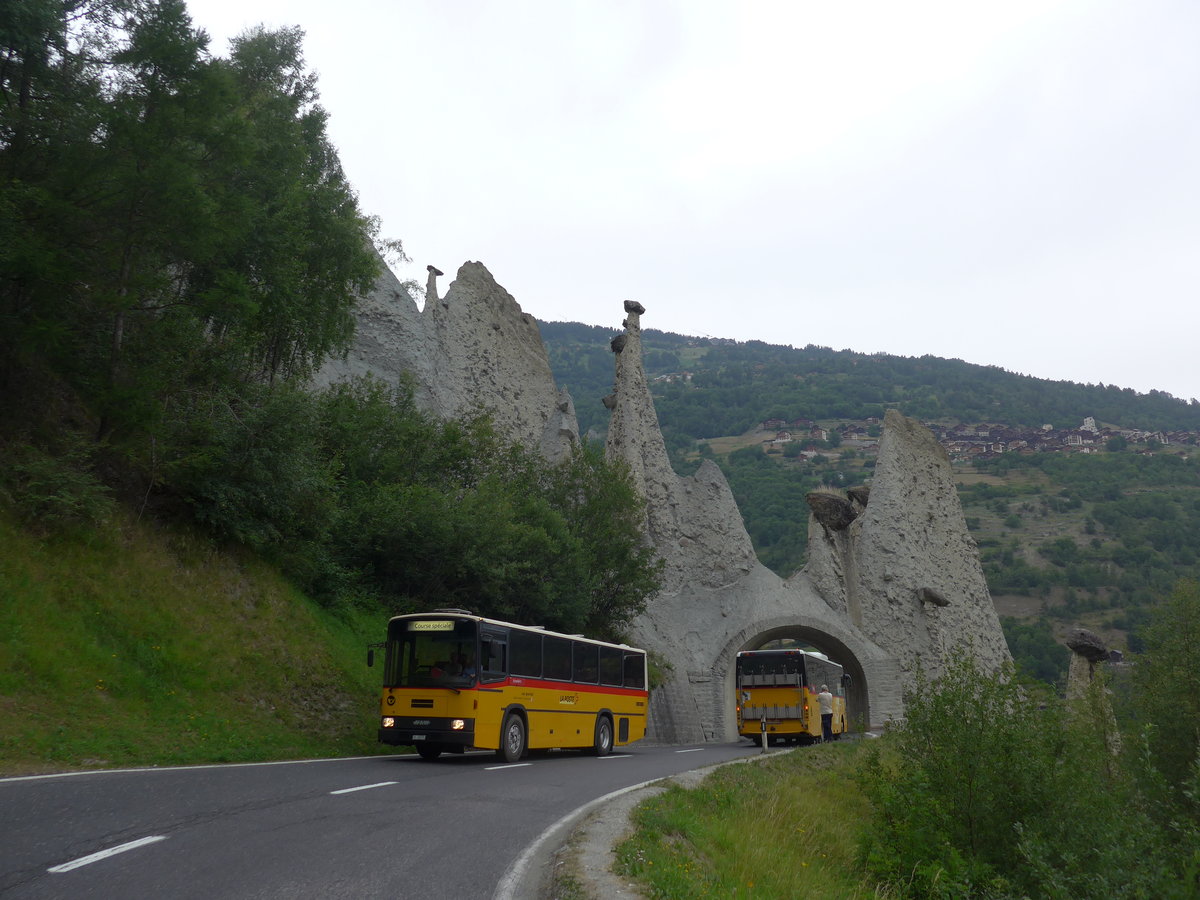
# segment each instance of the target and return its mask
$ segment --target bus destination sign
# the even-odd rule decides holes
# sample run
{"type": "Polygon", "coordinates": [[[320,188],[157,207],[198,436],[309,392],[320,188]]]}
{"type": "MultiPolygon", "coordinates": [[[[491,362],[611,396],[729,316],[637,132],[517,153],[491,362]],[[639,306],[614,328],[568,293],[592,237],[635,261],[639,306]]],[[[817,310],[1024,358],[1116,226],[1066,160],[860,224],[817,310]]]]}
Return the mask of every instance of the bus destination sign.
{"type": "Polygon", "coordinates": [[[425,620],[421,621],[410,621],[407,629],[411,632],[430,632],[453,631],[456,623],[452,620],[425,620]]]}

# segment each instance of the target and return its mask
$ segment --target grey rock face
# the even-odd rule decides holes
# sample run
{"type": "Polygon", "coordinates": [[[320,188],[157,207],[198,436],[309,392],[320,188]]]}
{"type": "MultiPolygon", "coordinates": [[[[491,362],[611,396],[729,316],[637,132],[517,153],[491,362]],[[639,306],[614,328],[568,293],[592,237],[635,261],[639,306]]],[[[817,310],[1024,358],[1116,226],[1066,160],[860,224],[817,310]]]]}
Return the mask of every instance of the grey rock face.
{"type": "Polygon", "coordinates": [[[714,587],[744,576],[757,561],[748,534],[724,476],[713,462],[706,460],[694,476],[681,479],[671,468],[642,363],[640,314],[630,309],[620,352],[615,354],[616,378],[606,451],[611,458],[620,458],[629,465],[636,486],[647,500],[647,532],[650,541],[666,562],[668,588],[691,582],[714,587]]]}
{"type": "Polygon", "coordinates": [[[921,667],[936,677],[947,653],[968,646],[981,665],[993,669],[1011,658],[989,593],[976,546],[968,532],[947,454],[925,427],[891,409],[886,413],[874,479],[862,513],[849,525],[840,541],[822,527],[810,528],[809,547],[819,591],[844,604],[852,622],[898,659],[905,672],[921,667]]]}
{"type": "Polygon", "coordinates": [[[354,343],[345,358],[328,362],[315,379],[320,387],[342,378],[371,372],[393,386],[407,373],[412,377],[419,406],[445,419],[484,410],[491,412],[499,429],[517,443],[540,450],[550,461],[562,460],[579,441],[578,425],[570,395],[556,388],[537,324],[479,262],[464,263],[443,297],[437,293],[438,270],[430,265],[425,304],[421,311],[408,291],[386,269],[373,290],[360,304],[354,343]]]}
{"type": "Polygon", "coordinates": [[[359,299],[356,308],[356,329],[350,348],[343,357],[328,360],[313,379],[315,387],[325,387],[335,382],[358,376],[371,375],[394,387],[399,385],[404,378],[410,378],[418,406],[433,411],[434,366],[438,351],[427,338],[421,312],[409,288],[398,280],[381,260],[382,273],[369,293],[359,299]]]}

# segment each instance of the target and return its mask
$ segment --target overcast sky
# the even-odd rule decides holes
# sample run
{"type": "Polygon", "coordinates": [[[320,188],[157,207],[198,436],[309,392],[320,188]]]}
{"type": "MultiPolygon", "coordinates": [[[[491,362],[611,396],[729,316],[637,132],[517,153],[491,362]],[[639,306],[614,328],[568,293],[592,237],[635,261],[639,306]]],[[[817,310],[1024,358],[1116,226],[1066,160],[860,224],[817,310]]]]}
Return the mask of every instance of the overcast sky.
{"type": "Polygon", "coordinates": [[[535,318],[619,327],[625,298],[644,303],[643,326],[689,334],[917,356],[930,353],[1042,377],[1200,396],[1200,4],[1194,0],[862,2],[679,0],[188,0],[194,23],[210,32],[213,52],[224,56],[227,37],[256,24],[302,26],[308,64],[318,75],[331,135],[365,212],[381,218],[383,236],[401,239],[414,262],[396,274],[422,279],[429,262],[452,276],[462,262],[478,259],[535,318]]]}

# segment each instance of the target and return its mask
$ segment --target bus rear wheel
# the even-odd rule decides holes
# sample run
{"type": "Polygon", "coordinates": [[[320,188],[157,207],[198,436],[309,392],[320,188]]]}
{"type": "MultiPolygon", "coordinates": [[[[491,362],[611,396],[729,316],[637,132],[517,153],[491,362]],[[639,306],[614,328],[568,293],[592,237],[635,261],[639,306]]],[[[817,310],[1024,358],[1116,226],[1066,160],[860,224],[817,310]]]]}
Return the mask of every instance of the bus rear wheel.
{"type": "Polygon", "coordinates": [[[509,763],[516,763],[524,753],[526,745],[526,738],[524,720],[516,713],[510,712],[505,716],[500,736],[500,746],[496,752],[498,757],[509,763]]]}
{"type": "Polygon", "coordinates": [[[606,756],[613,750],[613,727],[611,719],[605,715],[600,715],[596,722],[594,734],[594,752],[596,756],[606,756]]]}
{"type": "Polygon", "coordinates": [[[437,745],[422,743],[416,745],[417,751],[421,758],[427,760],[433,760],[439,757],[441,750],[437,745]]]}

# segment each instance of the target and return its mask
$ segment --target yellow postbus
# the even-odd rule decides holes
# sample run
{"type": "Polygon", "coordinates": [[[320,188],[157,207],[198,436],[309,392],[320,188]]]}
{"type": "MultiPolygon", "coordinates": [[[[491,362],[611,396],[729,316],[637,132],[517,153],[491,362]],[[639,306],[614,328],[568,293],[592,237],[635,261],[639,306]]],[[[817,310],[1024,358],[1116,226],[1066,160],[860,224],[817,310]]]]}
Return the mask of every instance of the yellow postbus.
{"type": "Polygon", "coordinates": [[[645,737],[648,701],[646,653],[640,649],[481,617],[458,609],[393,617],[388,624],[378,740],[389,745],[413,746],[424,759],[436,759],[442,752],[461,753],[468,749],[491,749],[508,762],[518,761],[529,749],[590,748],[600,755],[645,737]]]}
{"type": "Polygon", "coordinates": [[[842,667],[822,654],[796,649],[740,651],[736,657],[736,705],[739,735],[773,744],[784,743],[812,743],[823,738],[821,711],[818,696],[822,685],[827,685],[832,696],[832,732],[835,739],[846,731],[845,691],[849,680],[842,667]]]}

